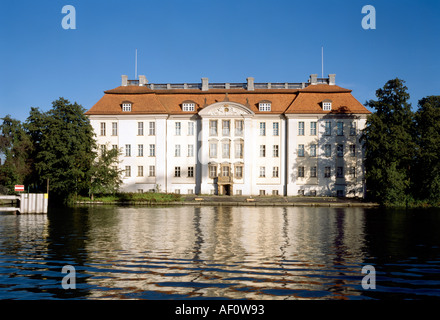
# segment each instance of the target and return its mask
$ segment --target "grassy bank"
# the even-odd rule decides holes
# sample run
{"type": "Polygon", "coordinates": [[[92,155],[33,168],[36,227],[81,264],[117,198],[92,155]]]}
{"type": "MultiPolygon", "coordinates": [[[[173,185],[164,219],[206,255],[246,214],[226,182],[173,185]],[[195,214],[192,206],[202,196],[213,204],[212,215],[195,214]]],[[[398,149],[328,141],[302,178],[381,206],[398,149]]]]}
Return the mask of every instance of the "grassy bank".
{"type": "Polygon", "coordinates": [[[136,202],[159,203],[168,202],[183,201],[183,198],[179,194],[157,193],[120,193],[101,195],[95,195],[92,200],[90,197],[79,196],[75,201],[82,202],[111,203],[136,202]]]}

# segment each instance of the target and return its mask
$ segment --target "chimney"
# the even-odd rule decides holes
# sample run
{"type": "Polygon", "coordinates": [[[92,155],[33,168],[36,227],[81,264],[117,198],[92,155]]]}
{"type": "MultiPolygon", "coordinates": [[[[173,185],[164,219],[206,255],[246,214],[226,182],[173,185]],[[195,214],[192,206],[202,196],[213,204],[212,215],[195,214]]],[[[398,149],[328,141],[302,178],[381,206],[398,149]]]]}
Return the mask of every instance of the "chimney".
{"type": "Polygon", "coordinates": [[[247,90],[252,91],[254,91],[254,78],[252,77],[248,77],[247,80],[247,90]]]}
{"type": "Polygon", "coordinates": [[[329,85],[335,85],[335,76],[337,75],[333,74],[329,74],[329,85]]]}
{"type": "Polygon", "coordinates": [[[317,83],[317,76],[319,75],[315,74],[311,74],[313,75],[310,75],[310,77],[309,81],[311,85],[316,85],[317,83]]]}
{"type": "Polygon", "coordinates": [[[209,79],[207,78],[201,78],[202,82],[202,91],[208,91],[209,87],[209,79]]]}
{"type": "Polygon", "coordinates": [[[127,86],[128,84],[128,77],[127,75],[123,75],[121,76],[122,80],[122,86],[127,86]]]}
{"type": "Polygon", "coordinates": [[[148,81],[146,78],[147,77],[143,75],[139,75],[139,86],[143,86],[147,85],[148,81]]]}

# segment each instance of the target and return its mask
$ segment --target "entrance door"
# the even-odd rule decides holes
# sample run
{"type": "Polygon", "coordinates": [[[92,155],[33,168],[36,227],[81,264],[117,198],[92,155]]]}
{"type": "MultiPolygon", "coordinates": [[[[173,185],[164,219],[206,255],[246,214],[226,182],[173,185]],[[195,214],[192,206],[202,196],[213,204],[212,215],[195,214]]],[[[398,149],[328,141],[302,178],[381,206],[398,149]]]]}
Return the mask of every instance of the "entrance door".
{"type": "Polygon", "coordinates": [[[231,195],[231,185],[227,184],[225,185],[224,186],[224,195],[229,195],[227,196],[231,195]]]}

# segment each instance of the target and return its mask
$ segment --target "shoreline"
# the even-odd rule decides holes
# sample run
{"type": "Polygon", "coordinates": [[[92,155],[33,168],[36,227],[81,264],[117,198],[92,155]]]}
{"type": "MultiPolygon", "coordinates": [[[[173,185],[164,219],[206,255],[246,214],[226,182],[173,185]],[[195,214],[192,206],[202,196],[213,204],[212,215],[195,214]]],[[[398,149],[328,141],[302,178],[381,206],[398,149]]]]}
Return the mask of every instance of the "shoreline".
{"type": "Polygon", "coordinates": [[[258,196],[254,197],[238,196],[212,196],[187,196],[183,197],[183,201],[165,201],[161,202],[151,201],[110,201],[106,202],[102,201],[75,201],[76,205],[138,205],[169,206],[253,206],[267,206],[271,207],[276,206],[282,207],[284,206],[291,207],[291,206],[304,207],[378,207],[380,204],[368,202],[364,202],[358,199],[323,197],[276,197],[258,196]]]}

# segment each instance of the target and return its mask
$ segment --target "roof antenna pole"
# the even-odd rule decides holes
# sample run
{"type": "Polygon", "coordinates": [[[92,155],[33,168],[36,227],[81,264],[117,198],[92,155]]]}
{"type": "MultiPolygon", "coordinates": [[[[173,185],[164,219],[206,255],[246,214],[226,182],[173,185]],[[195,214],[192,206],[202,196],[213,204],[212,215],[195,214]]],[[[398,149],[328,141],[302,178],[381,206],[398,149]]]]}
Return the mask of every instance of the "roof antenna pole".
{"type": "Polygon", "coordinates": [[[137,48],[135,51],[135,79],[137,79],[137,48]]]}
{"type": "Polygon", "coordinates": [[[323,51],[323,45],[322,47],[322,55],[321,53],[322,57],[322,60],[321,58],[322,61],[321,60],[322,63],[322,78],[324,78],[323,72],[324,74],[323,69],[324,71],[324,66],[323,51]]]}

